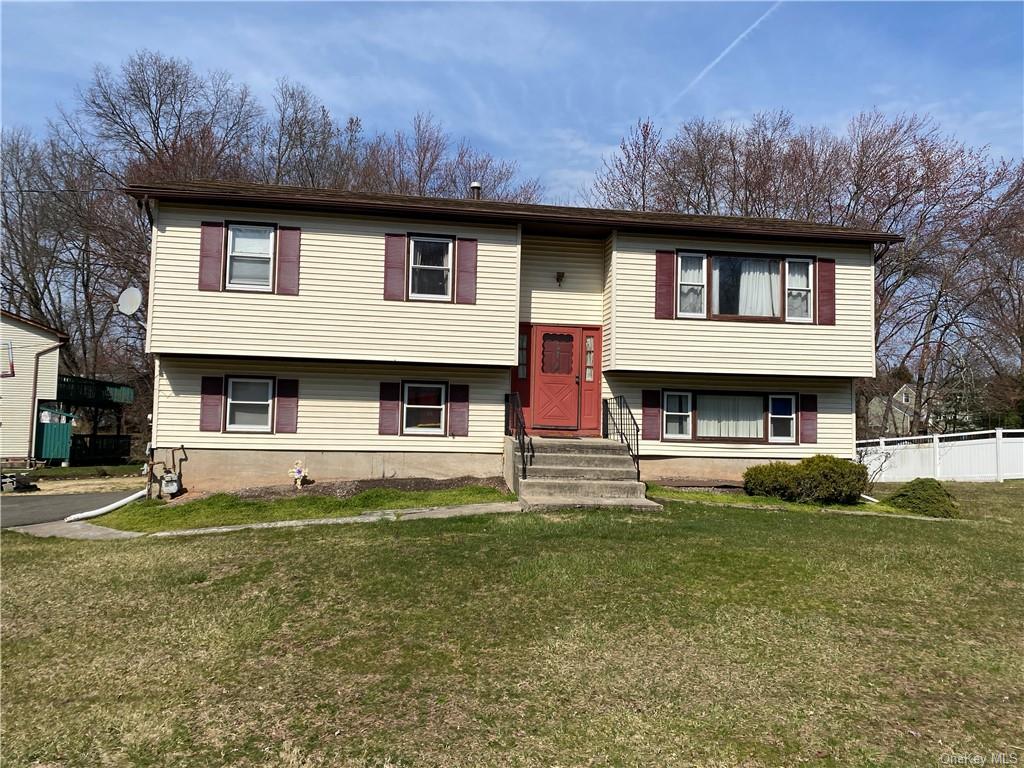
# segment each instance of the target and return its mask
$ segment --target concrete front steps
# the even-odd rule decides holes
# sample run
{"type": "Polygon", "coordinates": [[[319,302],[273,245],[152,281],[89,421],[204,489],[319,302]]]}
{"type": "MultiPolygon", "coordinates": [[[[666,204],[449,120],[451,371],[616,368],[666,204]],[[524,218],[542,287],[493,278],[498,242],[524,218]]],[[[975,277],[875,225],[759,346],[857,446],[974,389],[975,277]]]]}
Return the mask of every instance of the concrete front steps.
{"type": "Polygon", "coordinates": [[[525,510],[530,511],[576,508],[595,508],[622,507],[638,510],[661,510],[661,505],[645,498],[645,484],[636,480],[636,469],[626,446],[617,441],[598,438],[585,438],[573,439],[532,437],[533,456],[527,467],[527,478],[518,480],[517,492],[525,510]]]}

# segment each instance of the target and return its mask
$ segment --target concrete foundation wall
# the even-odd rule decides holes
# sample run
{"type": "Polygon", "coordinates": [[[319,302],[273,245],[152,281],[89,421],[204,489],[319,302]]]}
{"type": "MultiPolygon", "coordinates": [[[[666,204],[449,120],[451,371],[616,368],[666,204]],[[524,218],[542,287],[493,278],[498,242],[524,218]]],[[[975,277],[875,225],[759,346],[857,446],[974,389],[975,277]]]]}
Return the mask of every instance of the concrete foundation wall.
{"type": "Polygon", "coordinates": [[[743,473],[750,466],[768,463],[772,459],[750,458],[708,458],[686,457],[656,458],[647,459],[641,456],[640,467],[642,480],[665,484],[675,484],[688,481],[702,484],[713,483],[722,483],[741,484],[743,473]]]}
{"type": "MultiPolygon", "coordinates": [[[[375,452],[189,449],[186,445],[186,460],[180,464],[183,486],[191,491],[224,491],[253,486],[289,484],[288,473],[296,461],[302,461],[313,481],[422,477],[436,478],[475,477],[495,477],[503,474],[502,454],[406,452],[375,452]]],[[[159,449],[154,453],[157,461],[170,461],[170,449],[159,449]]]]}

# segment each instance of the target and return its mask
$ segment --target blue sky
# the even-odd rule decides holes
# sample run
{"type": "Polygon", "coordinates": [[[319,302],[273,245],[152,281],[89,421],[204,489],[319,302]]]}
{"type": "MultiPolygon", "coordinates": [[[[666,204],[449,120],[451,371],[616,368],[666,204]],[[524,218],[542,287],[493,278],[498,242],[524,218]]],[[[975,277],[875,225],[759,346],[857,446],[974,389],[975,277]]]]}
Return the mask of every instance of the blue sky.
{"type": "Polygon", "coordinates": [[[502,157],[518,160],[525,173],[541,177],[550,202],[569,202],[637,117],[650,115],[668,129],[689,116],[744,119],[757,110],[788,109],[800,120],[842,129],[851,115],[867,107],[932,113],[947,131],[972,144],[989,144],[994,155],[1024,157],[1024,3],[825,3],[797,2],[769,3],[576,3],[541,4],[313,3],[5,3],[0,6],[4,125],[20,124],[41,131],[59,103],[69,103],[97,61],[114,66],[140,46],[189,59],[198,67],[223,69],[249,84],[264,102],[281,75],[308,84],[338,115],[358,114],[370,131],[405,126],[417,110],[432,112],[449,130],[502,157]]]}

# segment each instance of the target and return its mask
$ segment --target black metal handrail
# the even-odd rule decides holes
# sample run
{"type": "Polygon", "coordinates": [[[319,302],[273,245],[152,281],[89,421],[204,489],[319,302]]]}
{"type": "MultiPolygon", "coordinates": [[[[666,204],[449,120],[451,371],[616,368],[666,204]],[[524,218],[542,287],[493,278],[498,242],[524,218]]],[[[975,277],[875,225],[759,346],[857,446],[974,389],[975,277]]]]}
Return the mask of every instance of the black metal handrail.
{"type": "Polygon", "coordinates": [[[527,435],[523,411],[519,394],[513,392],[507,396],[506,433],[515,439],[521,459],[521,479],[527,479],[528,464],[532,464],[533,452],[532,439],[527,435]]]}
{"type": "Polygon", "coordinates": [[[640,428],[624,396],[620,395],[613,398],[603,400],[603,434],[605,438],[617,439],[626,446],[633,461],[636,472],[636,480],[640,480],[639,448],[640,428]]]}

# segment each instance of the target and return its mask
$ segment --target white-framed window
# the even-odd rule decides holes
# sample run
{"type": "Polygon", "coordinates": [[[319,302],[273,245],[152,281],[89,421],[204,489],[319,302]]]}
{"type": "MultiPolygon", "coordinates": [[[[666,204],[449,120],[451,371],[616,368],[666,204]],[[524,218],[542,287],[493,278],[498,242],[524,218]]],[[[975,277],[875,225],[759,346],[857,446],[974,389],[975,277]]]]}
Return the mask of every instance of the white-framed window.
{"type": "Polygon", "coordinates": [[[692,433],[692,413],[691,404],[692,398],[690,392],[666,391],[663,397],[663,435],[665,439],[691,439],[692,433]]]}
{"type": "Polygon", "coordinates": [[[269,226],[230,224],[228,228],[227,253],[227,271],[226,288],[238,290],[271,291],[275,245],[275,227],[269,226]]]}
{"type": "Polygon", "coordinates": [[[2,354],[2,361],[0,361],[0,366],[2,366],[2,370],[0,370],[0,377],[11,377],[15,376],[15,371],[13,349],[12,341],[5,341],[0,348],[0,354],[2,354]]]}
{"type": "Polygon", "coordinates": [[[911,395],[909,391],[905,390],[902,393],[902,404],[910,404],[911,400],[911,395]]]}
{"type": "Polygon", "coordinates": [[[412,382],[403,384],[403,434],[423,434],[444,435],[446,427],[446,404],[447,386],[442,383],[423,383],[412,382]]]}
{"type": "Polygon", "coordinates": [[[229,377],[227,381],[227,404],[226,431],[271,432],[271,422],[273,395],[273,380],[266,378],[229,377]]]}
{"type": "Polygon", "coordinates": [[[409,299],[430,300],[449,300],[452,294],[452,263],[453,241],[447,238],[412,236],[410,242],[409,299]]]}
{"type": "Polygon", "coordinates": [[[769,395],[769,442],[776,443],[796,443],[797,414],[796,407],[796,397],[792,395],[769,395]]]}
{"type": "Polygon", "coordinates": [[[811,259],[786,259],[786,320],[793,322],[813,322],[813,268],[811,259]]]}
{"type": "Polygon", "coordinates": [[[706,254],[680,251],[677,254],[677,317],[706,318],[706,254]]]}

